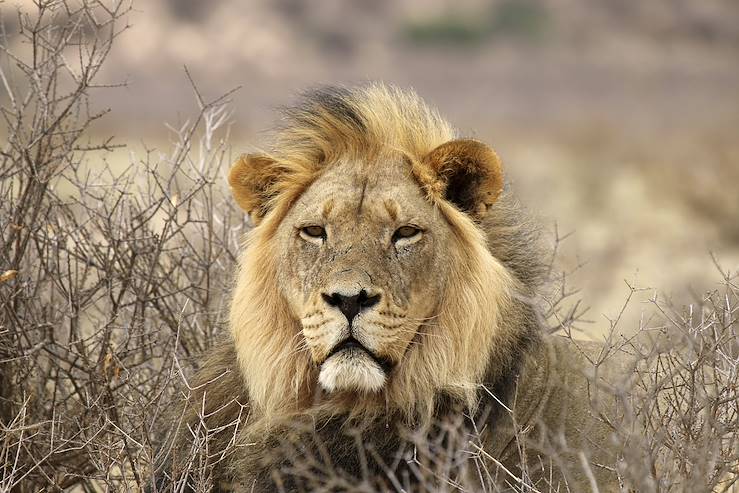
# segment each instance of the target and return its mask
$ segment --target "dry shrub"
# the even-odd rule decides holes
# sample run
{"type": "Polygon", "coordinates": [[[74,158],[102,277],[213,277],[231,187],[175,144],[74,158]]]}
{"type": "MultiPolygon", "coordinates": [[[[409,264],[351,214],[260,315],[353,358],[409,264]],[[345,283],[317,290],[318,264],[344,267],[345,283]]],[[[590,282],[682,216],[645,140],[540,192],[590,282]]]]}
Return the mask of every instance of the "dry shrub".
{"type": "Polygon", "coordinates": [[[180,367],[191,373],[195,357],[210,347],[221,329],[223,308],[235,262],[242,222],[226,192],[224,169],[229,162],[227,97],[206,102],[196,93],[201,112],[173,131],[175,144],[168,154],[147,149],[124,166],[111,163],[112,138],[99,143],[90,140],[91,127],[106,111],[94,111],[93,93],[107,88],[97,82],[99,71],[118,35],[126,28],[129,1],[46,1],[39,2],[34,13],[20,13],[2,40],[3,121],[7,137],[0,160],[0,216],[2,224],[0,303],[0,491],[37,491],[41,488],[65,489],[75,485],[141,489],[149,479],[162,432],[170,424],[166,415],[183,388],[180,367]]]}
{"type": "Polygon", "coordinates": [[[709,293],[699,302],[681,309],[659,301],[656,296],[650,301],[660,323],[641,328],[635,339],[621,343],[622,348],[638,356],[628,393],[620,391],[626,411],[623,423],[616,423],[624,450],[620,470],[624,483],[638,491],[736,491],[739,473],[739,287],[736,283],[737,277],[723,272],[724,286],[709,293]]]}
{"type": "MultiPolygon", "coordinates": [[[[34,13],[22,13],[5,23],[1,47],[0,76],[4,89],[2,113],[6,141],[0,155],[0,217],[2,233],[0,272],[0,491],[139,490],[154,486],[155,467],[175,452],[188,456],[186,469],[173,479],[172,491],[207,491],[215,485],[210,471],[225,455],[208,452],[211,439],[225,440],[233,452],[238,424],[248,418],[248,410],[239,408],[232,426],[214,430],[203,427],[187,430],[192,436],[190,450],[169,450],[167,437],[182,424],[170,414],[174,402],[203,393],[187,384],[201,354],[214,346],[223,330],[223,316],[244,225],[227,193],[224,178],[228,163],[228,95],[206,102],[192,83],[200,111],[191,121],[172,129],[175,143],[168,154],[147,149],[123,168],[108,161],[114,141],[91,142],[89,129],[106,111],[95,111],[91,95],[106,88],[96,78],[117,36],[127,28],[128,0],[104,1],[40,0],[34,13]]],[[[723,286],[683,312],[653,300],[657,316],[630,338],[621,337],[616,319],[601,358],[593,362],[593,374],[616,351],[632,353],[636,362],[628,380],[611,389],[625,406],[621,420],[610,422],[625,450],[618,467],[624,489],[643,491],[729,491],[739,475],[739,395],[738,289],[734,277],[726,273],[723,286]]],[[[460,433],[460,423],[438,423],[435,438],[408,436],[412,446],[403,477],[389,464],[381,477],[347,477],[319,458],[292,449],[279,476],[307,479],[316,489],[354,491],[407,490],[411,475],[426,491],[469,491],[459,477],[474,476],[486,491],[551,491],[555,485],[533,484],[526,471],[508,471],[485,453],[476,434],[460,433]]],[[[542,320],[554,330],[572,337],[584,312],[566,283],[567,275],[555,276],[553,294],[542,299],[542,320]]],[[[357,453],[370,458],[373,453],[358,443],[357,453]]]]}

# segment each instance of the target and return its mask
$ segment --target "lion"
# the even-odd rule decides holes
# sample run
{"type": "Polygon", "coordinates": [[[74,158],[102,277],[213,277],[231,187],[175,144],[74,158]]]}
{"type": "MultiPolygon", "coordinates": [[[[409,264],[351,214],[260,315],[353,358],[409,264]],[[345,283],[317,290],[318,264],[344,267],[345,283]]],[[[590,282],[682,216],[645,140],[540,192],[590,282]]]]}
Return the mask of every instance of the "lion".
{"type": "Polygon", "coordinates": [[[491,147],[475,139],[458,137],[456,130],[414,93],[378,83],[351,88],[324,87],[305,93],[296,105],[285,109],[274,141],[267,151],[240,156],[228,178],[234,198],[254,224],[246,235],[230,307],[230,336],[204,360],[180,420],[180,434],[167,459],[170,480],[195,475],[192,460],[183,468],[184,456],[207,443],[205,477],[241,491],[480,491],[483,485],[550,485],[579,492],[597,483],[602,491],[618,487],[611,427],[602,412],[615,410],[615,401],[598,382],[609,372],[603,365],[597,378],[585,374],[589,361],[599,355],[600,346],[545,334],[537,302],[545,273],[538,231],[505,184],[501,159],[491,147]],[[595,395],[601,395],[599,411],[592,407],[595,395]],[[439,453],[448,458],[441,474],[439,453]]]}

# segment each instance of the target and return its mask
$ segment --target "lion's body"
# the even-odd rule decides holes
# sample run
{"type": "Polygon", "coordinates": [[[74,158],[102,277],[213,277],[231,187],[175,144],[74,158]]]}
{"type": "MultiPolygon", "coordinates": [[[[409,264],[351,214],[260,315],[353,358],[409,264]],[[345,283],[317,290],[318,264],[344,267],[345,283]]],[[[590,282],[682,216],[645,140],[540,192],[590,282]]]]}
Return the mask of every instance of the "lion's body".
{"type": "MultiPolygon", "coordinates": [[[[406,491],[444,491],[436,480],[452,479],[460,483],[460,489],[449,488],[445,491],[479,491],[477,475],[486,470],[497,479],[484,478],[484,483],[516,484],[500,465],[518,477],[526,469],[530,484],[540,491],[578,491],[590,491],[589,473],[594,477],[601,491],[618,491],[615,469],[617,456],[610,438],[613,431],[592,413],[613,403],[611,396],[597,398],[593,381],[587,374],[599,357],[600,345],[593,343],[576,343],[564,337],[548,335],[521,354],[523,365],[510,375],[512,380],[489,386],[480,395],[481,401],[474,425],[465,415],[462,407],[447,399],[440,400],[433,418],[442,424],[442,431],[435,427],[420,436],[399,417],[388,415],[368,423],[358,439],[352,424],[346,425],[347,416],[342,414],[314,421],[312,416],[291,422],[289,427],[277,426],[257,439],[240,437],[242,448],[232,448],[227,460],[215,467],[215,476],[237,482],[236,491],[275,492],[274,478],[279,477],[286,491],[292,491],[297,481],[303,487],[297,491],[360,491],[365,480],[372,485],[371,491],[397,491],[390,479],[412,486],[406,491]],[[510,414],[502,407],[498,399],[513,409],[520,440],[516,439],[510,414]],[[414,448],[421,449],[417,463],[407,464],[414,448]],[[438,446],[440,436],[449,442],[452,452],[438,446]],[[427,484],[412,480],[419,471],[427,484]],[[429,454],[436,454],[441,464],[431,463],[429,454]],[[436,444],[432,451],[422,450],[429,442],[436,444]],[[360,460],[368,460],[365,469],[360,460]]],[[[195,384],[199,386],[210,383],[196,391],[191,402],[201,403],[207,391],[205,414],[198,406],[191,407],[188,422],[197,423],[203,414],[211,416],[204,423],[212,430],[248,417],[248,394],[240,374],[233,344],[229,341],[214,350],[195,384]]],[[[210,454],[226,449],[234,437],[234,426],[228,427],[210,436],[210,454]]],[[[624,373],[621,368],[603,367],[600,379],[619,378],[624,373]]],[[[181,449],[186,454],[190,453],[190,446],[181,449]]]]}
{"type": "MultiPolygon", "coordinates": [[[[269,156],[247,156],[237,163],[230,177],[236,200],[260,223],[249,234],[236,283],[231,310],[231,337],[205,361],[183,418],[196,436],[209,429],[209,455],[230,451],[214,470],[239,484],[242,491],[343,491],[373,486],[378,490],[452,490],[449,480],[473,492],[482,484],[516,484],[512,476],[524,473],[576,485],[614,484],[614,452],[608,449],[610,429],[589,405],[598,381],[586,378],[587,359],[598,349],[542,334],[536,301],[543,273],[535,228],[525,220],[512,196],[502,191],[500,164],[491,149],[475,141],[457,140],[451,127],[413,95],[375,85],[363,89],[318,91],[288,113],[288,120],[269,156]],[[563,459],[551,464],[538,456],[563,459]]],[[[179,444],[193,437],[185,432],[179,444]]]]}

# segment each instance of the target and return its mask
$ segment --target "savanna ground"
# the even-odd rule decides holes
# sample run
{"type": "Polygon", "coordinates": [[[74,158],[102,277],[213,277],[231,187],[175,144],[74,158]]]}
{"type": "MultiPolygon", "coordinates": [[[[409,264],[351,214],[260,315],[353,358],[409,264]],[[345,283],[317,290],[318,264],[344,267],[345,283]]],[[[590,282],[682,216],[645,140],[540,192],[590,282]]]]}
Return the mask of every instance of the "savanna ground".
{"type": "MultiPolygon", "coordinates": [[[[245,222],[229,199],[224,175],[233,157],[261,140],[275,105],[286,103],[294,92],[313,83],[378,79],[414,88],[464,131],[493,145],[503,158],[511,181],[526,205],[540,215],[558,252],[553,271],[556,290],[547,314],[553,328],[623,345],[633,333],[665,344],[644,354],[662,362],[660,378],[643,377],[644,400],[634,404],[635,416],[655,416],[643,443],[633,446],[624,481],[640,491],[721,491],[731,487],[723,478],[736,476],[739,451],[736,404],[739,356],[736,330],[739,252],[739,90],[739,7],[730,1],[611,5],[607,2],[463,2],[451,13],[446,2],[360,2],[347,7],[328,2],[316,10],[301,1],[274,2],[151,2],[131,10],[128,2],[3,2],[2,8],[2,154],[0,158],[2,248],[0,252],[0,491],[141,489],[150,477],[166,410],[186,389],[198,356],[223,331],[224,307],[245,222]]],[[[205,470],[215,458],[194,452],[193,468],[205,470]]]]}

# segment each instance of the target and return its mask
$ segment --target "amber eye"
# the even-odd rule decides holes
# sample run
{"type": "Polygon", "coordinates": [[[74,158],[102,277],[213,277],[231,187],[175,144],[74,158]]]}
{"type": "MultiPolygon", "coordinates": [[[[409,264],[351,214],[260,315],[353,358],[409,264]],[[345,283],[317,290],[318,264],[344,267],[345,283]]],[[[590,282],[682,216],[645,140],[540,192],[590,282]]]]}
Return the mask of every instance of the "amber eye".
{"type": "Polygon", "coordinates": [[[300,228],[300,236],[309,241],[322,240],[326,238],[326,233],[325,229],[321,226],[316,225],[313,225],[300,228]]]}
{"type": "Polygon", "coordinates": [[[420,237],[421,231],[419,228],[412,226],[402,226],[395,231],[392,237],[392,242],[396,243],[402,240],[412,240],[420,237]]]}

